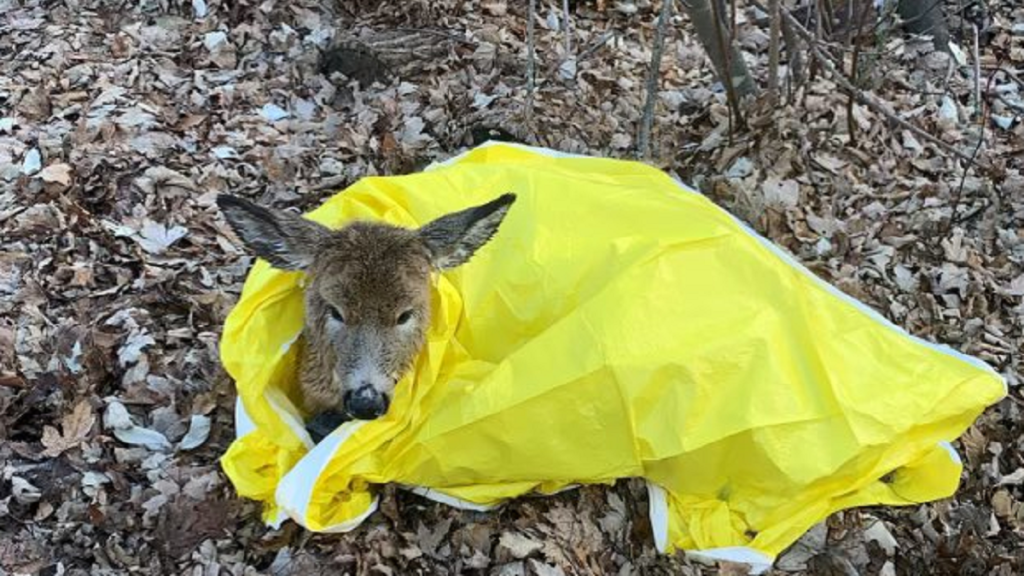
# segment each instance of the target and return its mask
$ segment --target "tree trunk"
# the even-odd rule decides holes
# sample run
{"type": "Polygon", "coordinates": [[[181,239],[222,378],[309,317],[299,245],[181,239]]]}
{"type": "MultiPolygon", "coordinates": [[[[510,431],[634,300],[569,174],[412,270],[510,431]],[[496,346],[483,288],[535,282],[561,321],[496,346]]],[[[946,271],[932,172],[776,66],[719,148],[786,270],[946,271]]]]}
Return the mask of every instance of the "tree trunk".
{"type": "Polygon", "coordinates": [[[684,5],[695,27],[699,39],[710,59],[719,78],[727,88],[734,90],[737,96],[742,97],[755,94],[757,89],[752,77],[747,69],[741,53],[735,42],[731,42],[723,21],[724,14],[716,18],[716,10],[709,0],[685,0],[684,5]]]}
{"type": "Polygon", "coordinates": [[[938,50],[949,51],[949,35],[947,21],[944,13],[942,0],[899,0],[898,11],[906,30],[911,33],[932,36],[934,45],[938,50]]]}

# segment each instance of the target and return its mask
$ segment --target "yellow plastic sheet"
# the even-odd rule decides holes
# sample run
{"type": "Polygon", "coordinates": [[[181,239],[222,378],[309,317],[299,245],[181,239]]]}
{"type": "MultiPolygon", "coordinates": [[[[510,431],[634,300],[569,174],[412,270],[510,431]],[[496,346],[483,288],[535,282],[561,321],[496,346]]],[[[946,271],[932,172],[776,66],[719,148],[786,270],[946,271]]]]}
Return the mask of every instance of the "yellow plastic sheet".
{"type": "Polygon", "coordinates": [[[584,483],[610,483],[619,478],[642,477],[649,483],[653,529],[659,550],[683,549],[711,558],[747,561],[761,571],[809,528],[839,509],[874,504],[911,504],[950,496],[957,488],[962,464],[950,445],[986,407],[1005,396],[1005,382],[983,362],[911,336],[817,278],[784,253],[709,201],[661,172],[639,163],[562,155],[546,150],[494,143],[412,176],[364,178],[306,216],[334,228],[361,217],[413,227],[512,190],[519,196],[497,234],[468,264],[434,279],[434,318],[427,344],[412,373],[398,385],[388,414],[376,421],[347,423],[314,447],[301,425],[303,417],[293,401],[302,315],[302,275],[256,263],[225,326],[221,348],[223,363],[239,387],[238,438],[221,461],[239,494],[265,502],[268,523],[289,518],[314,531],[349,531],[376,509],[376,486],[392,482],[449,505],[486,509],[528,492],[550,493],[584,483]]]}

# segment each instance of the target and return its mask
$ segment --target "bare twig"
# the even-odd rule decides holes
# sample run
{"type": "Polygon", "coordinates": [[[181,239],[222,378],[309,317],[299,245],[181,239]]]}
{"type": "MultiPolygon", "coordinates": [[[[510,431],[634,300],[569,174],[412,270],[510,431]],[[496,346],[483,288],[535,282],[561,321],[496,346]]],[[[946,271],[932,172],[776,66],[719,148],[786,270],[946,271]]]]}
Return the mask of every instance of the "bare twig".
{"type": "MultiPolygon", "coordinates": [[[[984,111],[982,115],[978,141],[972,152],[969,163],[965,166],[952,206],[951,214],[944,233],[948,233],[957,220],[956,213],[962,200],[963,189],[969,169],[975,164],[975,160],[984,142],[985,132],[991,111],[991,107],[987,106],[983,106],[984,111]]],[[[990,90],[996,75],[994,71],[989,77],[986,87],[986,93],[990,90]]]]}
{"type": "Polygon", "coordinates": [[[535,84],[535,44],[534,35],[535,4],[536,0],[528,0],[527,27],[527,62],[526,66],[527,86],[526,111],[526,117],[528,125],[532,125],[535,84]]]}
{"type": "Polygon", "coordinates": [[[577,61],[581,62],[590,56],[599,49],[616,35],[616,30],[609,30],[603,34],[595,41],[577,56],[577,61]]]}
{"type": "Polygon", "coordinates": [[[664,40],[668,21],[671,17],[673,0],[663,0],[656,28],[656,34],[646,84],[646,97],[637,142],[637,156],[641,158],[648,158],[650,151],[650,137],[652,128],[655,103],[657,96],[658,81],[660,74],[660,67],[664,46],[664,40]]]}
{"type": "Polygon", "coordinates": [[[831,37],[833,32],[833,21],[835,14],[834,6],[830,0],[818,0],[818,15],[816,19],[819,25],[819,30],[824,33],[824,37],[831,37]]]}
{"type": "Polygon", "coordinates": [[[801,41],[793,31],[791,26],[788,21],[781,21],[782,32],[786,47],[790,82],[788,83],[789,89],[790,98],[797,87],[803,85],[804,71],[803,52],[801,46],[801,41]]]}
{"type": "MultiPolygon", "coordinates": [[[[863,29],[865,25],[870,6],[866,4],[855,14],[852,11],[852,3],[849,3],[849,10],[848,15],[850,23],[856,17],[856,27],[852,35],[853,51],[851,58],[851,66],[850,81],[855,87],[859,81],[863,29]]],[[[850,95],[848,101],[847,115],[848,129],[851,144],[856,146],[856,123],[854,120],[854,97],[850,95]]]]}
{"type": "Polygon", "coordinates": [[[722,22],[724,17],[720,12],[717,0],[710,1],[713,19],[715,23],[714,28],[715,38],[718,44],[718,49],[724,61],[722,79],[723,84],[726,89],[727,98],[729,103],[730,115],[729,135],[732,136],[734,119],[738,124],[742,124],[741,110],[732,75],[732,53],[727,47],[733,45],[724,38],[722,22]]]}
{"type": "Polygon", "coordinates": [[[1012,393],[1005,396],[1013,402],[1020,406],[1024,406],[1024,401],[1013,394],[1012,393]]]}
{"type": "Polygon", "coordinates": [[[565,44],[565,52],[567,59],[572,53],[570,15],[568,0],[563,0],[563,14],[564,22],[565,44]]]}
{"type": "MultiPolygon", "coordinates": [[[[857,88],[838,70],[836,65],[817,45],[813,34],[804,27],[788,10],[780,9],[781,16],[790,24],[793,29],[808,45],[808,49],[824,70],[829,73],[840,88],[849,93],[861,104],[876,111],[890,121],[909,131],[939,148],[969,163],[974,164],[974,157],[941,140],[928,132],[901,118],[875,97],[857,88]]],[[[758,0],[751,0],[751,4],[762,10],[767,10],[758,0]]]]}
{"type": "Polygon", "coordinates": [[[942,93],[948,95],[950,82],[953,76],[957,69],[956,62],[952,57],[948,59],[947,71],[942,84],[942,93]]]}
{"type": "Polygon", "coordinates": [[[738,8],[736,0],[730,0],[730,14],[729,40],[730,45],[735,42],[738,24],[737,14],[738,8]]]}
{"type": "Polygon", "coordinates": [[[769,0],[770,22],[769,68],[768,87],[769,97],[773,103],[778,102],[778,90],[779,80],[778,75],[780,51],[780,24],[781,20],[779,12],[780,8],[780,0],[769,0]]]}
{"type": "Polygon", "coordinates": [[[979,114],[982,110],[983,105],[980,84],[981,86],[981,68],[979,50],[979,31],[976,24],[972,24],[972,28],[974,33],[973,40],[974,79],[974,97],[975,113],[979,114]]]}
{"type": "Polygon", "coordinates": [[[1024,79],[1018,76],[1016,72],[1004,66],[998,65],[1000,66],[988,66],[984,67],[985,70],[992,71],[998,71],[1003,73],[1009,78],[1019,85],[1022,88],[1024,88],[1024,79]]]}
{"type": "Polygon", "coordinates": [[[444,30],[423,28],[401,27],[397,27],[393,29],[400,32],[426,34],[444,38],[450,41],[473,47],[478,46],[477,42],[461,37],[454,33],[444,30]]]}

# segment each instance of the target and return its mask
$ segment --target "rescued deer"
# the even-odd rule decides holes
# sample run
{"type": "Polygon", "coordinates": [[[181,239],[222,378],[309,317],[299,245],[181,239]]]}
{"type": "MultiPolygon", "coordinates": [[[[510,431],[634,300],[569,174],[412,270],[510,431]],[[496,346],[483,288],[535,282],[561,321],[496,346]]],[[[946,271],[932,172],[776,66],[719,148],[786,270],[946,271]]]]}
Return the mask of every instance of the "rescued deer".
{"type": "Polygon", "coordinates": [[[414,230],[379,222],[354,222],[336,231],[291,213],[270,210],[235,196],[220,195],[216,202],[235,233],[250,250],[278,269],[305,272],[307,279],[304,290],[305,316],[302,334],[306,344],[301,355],[299,378],[303,409],[314,416],[308,427],[317,442],[348,416],[363,420],[374,419],[386,413],[396,384],[412,366],[424,343],[431,316],[429,291],[432,272],[451,269],[464,263],[494,236],[516,196],[508,192],[487,203],[443,216],[414,230]]]}

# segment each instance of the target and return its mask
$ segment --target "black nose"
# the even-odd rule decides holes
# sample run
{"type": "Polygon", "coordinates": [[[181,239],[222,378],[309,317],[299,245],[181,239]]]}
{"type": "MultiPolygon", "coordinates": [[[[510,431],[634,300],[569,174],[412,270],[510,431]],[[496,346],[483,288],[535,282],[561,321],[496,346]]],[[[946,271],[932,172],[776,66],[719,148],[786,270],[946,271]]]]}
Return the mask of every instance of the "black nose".
{"type": "Polygon", "coordinates": [[[345,409],[353,418],[361,420],[371,420],[377,418],[382,415],[387,411],[389,404],[387,396],[373,389],[372,386],[365,385],[353,391],[347,391],[343,396],[343,401],[345,405],[345,409]]]}

